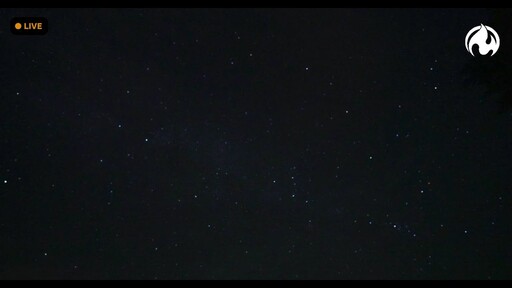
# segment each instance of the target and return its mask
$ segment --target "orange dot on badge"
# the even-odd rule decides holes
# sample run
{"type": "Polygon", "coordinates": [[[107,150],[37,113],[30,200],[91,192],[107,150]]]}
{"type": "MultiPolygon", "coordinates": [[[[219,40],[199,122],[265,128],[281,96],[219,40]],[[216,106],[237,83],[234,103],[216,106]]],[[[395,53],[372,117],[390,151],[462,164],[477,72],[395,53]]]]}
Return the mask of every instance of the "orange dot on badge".
{"type": "Polygon", "coordinates": [[[22,25],[20,23],[16,23],[14,26],[16,30],[17,30],[21,29],[22,25]]]}

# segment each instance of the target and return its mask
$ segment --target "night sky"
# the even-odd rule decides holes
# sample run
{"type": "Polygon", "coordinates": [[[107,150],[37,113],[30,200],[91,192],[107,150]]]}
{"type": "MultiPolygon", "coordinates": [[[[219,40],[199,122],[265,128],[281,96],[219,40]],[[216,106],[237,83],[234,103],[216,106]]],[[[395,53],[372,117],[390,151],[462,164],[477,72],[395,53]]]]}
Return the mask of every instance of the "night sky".
{"type": "Polygon", "coordinates": [[[0,10],[0,99],[0,279],[512,279],[512,158],[512,110],[505,104],[510,87],[512,40],[510,10],[465,9],[6,9],[0,10]],[[482,23],[493,27],[501,37],[501,49],[493,56],[470,56],[463,43],[466,32],[482,23]],[[43,36],[12,36],[8,23],[14,16],[43,16],[49,20],[49,32],[43,36]]]}

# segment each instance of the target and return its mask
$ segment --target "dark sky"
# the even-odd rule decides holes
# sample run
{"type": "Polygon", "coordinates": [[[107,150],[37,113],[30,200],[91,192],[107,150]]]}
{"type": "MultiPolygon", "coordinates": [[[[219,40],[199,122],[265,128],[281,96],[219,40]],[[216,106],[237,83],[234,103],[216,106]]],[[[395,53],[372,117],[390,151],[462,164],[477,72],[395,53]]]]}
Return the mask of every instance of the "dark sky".
{"type": "Polygon", "coordinates": [[[512,278],[511,173],[512,114],[501,107],[494,92],[472,76],[473,63],[492,63],[510,57],[510,33],[500,33],[502,49],[493,56],[471,56],[464,47],[464,37],[470,29],[483,23],[498,31],[510,31],[510,22],[498,22],[493,11],[482,9],[6,9],[0,11],[0,92],[2,104],[0,108],[0,279],[485,279],[512,278]],[[16,36],[9,31],[9,20],[16,16],[43,16],[49,20],[49,32],[44,36],[16,36]]]}

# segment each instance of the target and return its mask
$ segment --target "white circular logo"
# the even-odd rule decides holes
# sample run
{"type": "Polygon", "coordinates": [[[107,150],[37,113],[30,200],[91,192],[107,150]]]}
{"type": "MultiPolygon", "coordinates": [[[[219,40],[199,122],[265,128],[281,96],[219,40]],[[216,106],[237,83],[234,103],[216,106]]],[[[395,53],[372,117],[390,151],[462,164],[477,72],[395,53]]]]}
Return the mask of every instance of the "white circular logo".
{"type": "Polygon", "coordinates": [[[473,28],[468,32],[465,38],[465,44],[467,51],[471,53],[474,56],[472,49],[475,44],[478,45],[478,52],[482,55],[486,55],[492,50],[491,57],[496,53],[499,48],[500,44],[500,39],[496,31],[492,28],[488,26],[482,24],[473,28]]]}

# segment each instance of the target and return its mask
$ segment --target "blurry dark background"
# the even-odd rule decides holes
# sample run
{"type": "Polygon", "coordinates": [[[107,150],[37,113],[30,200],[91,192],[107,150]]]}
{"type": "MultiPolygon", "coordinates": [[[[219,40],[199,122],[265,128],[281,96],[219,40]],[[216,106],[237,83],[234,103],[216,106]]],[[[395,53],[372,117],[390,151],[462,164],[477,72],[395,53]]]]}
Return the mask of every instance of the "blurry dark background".
{"type": "Polygon", "coordinates": [[[0,92],[2,103],[0,107],[0,279],[455,279],[511,279],[511,132],[511,10],[471,9],[0,9],[0,92]],[[464,46],[465,33],[482,23],[497,30],[502,45],[494,57],[469,55],[464,46]],[[9,20],[15,16],[43,16],[49,20],[49,33],[44,36],[14,36],[9,31],[9,20]]]}

